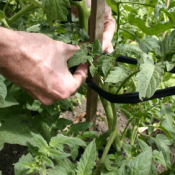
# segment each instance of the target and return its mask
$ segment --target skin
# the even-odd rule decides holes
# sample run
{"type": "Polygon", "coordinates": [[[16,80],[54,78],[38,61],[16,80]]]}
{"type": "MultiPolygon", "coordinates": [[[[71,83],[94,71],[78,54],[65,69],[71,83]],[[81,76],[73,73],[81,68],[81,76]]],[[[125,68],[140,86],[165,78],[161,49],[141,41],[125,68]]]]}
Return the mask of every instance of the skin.
{"type": "MultiPolygon", "coordinates": [[[[103,40],[102,44],[102,48],[105,52],[109,53],[113,51],[112,39],[117,26],[116,23],[115,19],[112,16],[112,12],[110,7],[106,4],[105,7],[104,25],[103,40]]],[[[86,4],[89,9],[91,6],[91,0],[86,0],[86,4]]]]}
{"type": "MultiPolygon", "coordinates": [[[[8,79],[27,92],[35,99],[39,100],[42,104],[46,105],[50,105],[56,102],[56,101],[65,99],[76,92],[80,85],[82,85],[85,81],[88,69],[88,62],[83,65],[79,65],[74,75],[70,73],[67,66],[67,62],[79,48],[78,46],[69,45],[59,41],[55,41],[46,36],[42,34],[31,33],[15,31],[0,27],[0,74],[1,74],[8,79]]],[[[108,6],[105,15],[105,21],[104,25],[105,27],[103,37],[103,49],[110,53],[113,49],[111,42],[116,26],[115,20],[112,18],[111,11],[108,6]]],[[[90,0],[87,1],[88,8],[90,5],[90,0]]]]}

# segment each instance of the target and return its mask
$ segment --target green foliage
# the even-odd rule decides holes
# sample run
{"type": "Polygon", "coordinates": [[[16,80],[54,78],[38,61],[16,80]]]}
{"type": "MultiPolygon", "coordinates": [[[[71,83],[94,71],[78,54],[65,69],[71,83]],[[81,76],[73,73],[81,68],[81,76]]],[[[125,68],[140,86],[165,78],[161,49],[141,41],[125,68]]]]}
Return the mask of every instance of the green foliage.
{"type": "Polygon", "coordinates": [[[77,165],[77,175],[83,175],[81,174],[87,175],[91,175],[93,167],[95,166],[96,152],[96,147],[95,140],[93,140],[87,147],[85,150],[85,151],[77,165]]]}
{"type": "MultiPolygon", "coordinates": [[[[128,123],[124,129],[119,132],[114,133],[117,120],[117,116],[114,104],[110,104],[107,100],[101,98],[107,117],[107,124],[112,123],[111,130],[99,136],[97,136],[95,131],[85,131],[93,124],[86,122],[78,123],[74,124],[69,120],[59,117],[61,111],[70,109],[73,111],[73,102],[67,99],[56,103],[50,106],[44,106],[38,101],[33,99],[23,91],[0,75],[0,149],[2,149],[5,143],[26,145],[29,150],[28,154],[20,158],[19,162],[15,164],[15,175],[32,174],[44,174],[52,175],[56,174],[71,175],[90,174],[97,175],[101,170],[101,175],[133,175],[137,174],[150,175],[157,175],[155,162],[164,166],[166,169],[165,173],[170,174],[174,173],[174,164],[171,166],[170,150],[169,146],[175,143],[175,124],[174,119],[175,103],[175,97],[168,97],[138,104],[117,104],[116,108],[121,110],[128,117],[128,123]],[[74,161],[78,154],[79,145],[86,149],[78,163],[69,161],[69,155],[74,161]],[[107,152],[110,146],[109,142],[117,149],[117,153],[107,156],[107,152]],[[104,150],[102,159],[98,160],[96,149],[104,150]],[[155,129],[160,130],[166,134],[159,134],[155,137],[151,136],[155,129]],[[148,129],[148,135],[144,134],[139,130],[144,127],[148,129]],[[151,146],[156,145],[157,149],[152,151],[151,146]],[[125,156],[122,155],[121,147],[125,151],[125,156]],[[125,138],[129,139],[129,143],[125,143],[125,138]]],[[[174,76],[164,71],[170,71],[174,66],[175,42],[175,29],[174,25],[175,19],[175,15],[174,10],[175,4],[172,0],[168,8],[163,0],[126,1],[107,0],[108,5],[112,8],[117,24],[117,28],[112,42],[114,47],[114,52],[104,55],[100,42],[97,40],[92,43],[80,45],[80,42],[89,41],[89,37],[84,29],[78,29],[83,25],[80,17],[80,24],[74,23],[61,24],[61,21],[67,21],[68,9],[72,3],[81,8],[82,2],[75,2],[67,0],[36,0],[12,1],[0,0],[0,25],[17,30],[39,33],[43,33],[52,38],[70,44],[79,45],[80,49],[75,52],[73,56],[68,62],[69,67],[77,66],[88,61],[91,64],[89,69],[92,76],[96,74],[99,81],[99,86],[104,90],[109,92],[113,88],[116,94],[122,89],[126,92],[139,92],[139,98],[149,98],[159,89],[174,86],[174,76]],[[137,65],[131,65],[123,63],[116,63],[116,59],[120,56],[125,56],[132,57],[137,59],[137,65]],[[96,65],[93,61],[94,57],[99,57],[96,65]]],[[[87,85],[78,90],[82,94],[86,93],[87,85]]],[[[78,99],[80,103],[80,94],[78,99]]],[[[81,12],[88,10],[84,9],[81,12]]]]}

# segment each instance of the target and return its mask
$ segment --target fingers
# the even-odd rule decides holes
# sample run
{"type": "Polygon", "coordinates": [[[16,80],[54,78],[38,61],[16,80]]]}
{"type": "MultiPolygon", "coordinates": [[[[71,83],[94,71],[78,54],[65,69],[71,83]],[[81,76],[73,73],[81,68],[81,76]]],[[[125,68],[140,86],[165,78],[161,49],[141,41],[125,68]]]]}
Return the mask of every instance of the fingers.
{"type": "Polygon", "coordinates": [[[74,89],[77,90],[79,86],[80,87],[83,83],[85,83],[86,78],[88,70],[88,63],[87,62],[84,64],[80,64],[73,75],[75,82],[76,82],[74,86],[74,89]]]}
{"type": "Polygon", "coordinates": [[[105,20],[104,28],[103,37],[102,49],[105,50],[109,48],[113,37],[114,33],[116,29],[116,24],[115,19],[111,17],[111,18],[105,20]]]}

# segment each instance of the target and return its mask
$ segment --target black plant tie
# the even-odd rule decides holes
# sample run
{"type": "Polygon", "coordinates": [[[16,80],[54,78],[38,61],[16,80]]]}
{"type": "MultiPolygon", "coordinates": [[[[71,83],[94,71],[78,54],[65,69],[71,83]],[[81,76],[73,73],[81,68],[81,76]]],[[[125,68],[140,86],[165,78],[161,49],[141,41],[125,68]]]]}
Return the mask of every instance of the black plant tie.
{"type": "MultiPolygon", "coordinates": [[[[94,91],[95,91],[101,96],[107,100],[113,103],[124,103],[128,104],[129,103],[131,104],[138,103],[159,98],[175,95],[175,86],[160,90],[157,90],[151,98],[144,98],[141,100],[140,100],[138,92],[130,93],[125,94],[117,95],[107,92],[103,90],[88,78],[87,77],[86,82],[94,91]]],[[[136,65],[137,64],[137,60],[134,58],[132,58],[124,56],[119,56],[116,60],[116,62],[121,62],[125,63],[132,64],[136,65]]],[[[78,66],[76,66],[69,69],[72,74],[74,73],[77,67],[78,66]]],[[[175,67],[170,71],[168,72],[172,73],[175,73],[175,67]]]]}

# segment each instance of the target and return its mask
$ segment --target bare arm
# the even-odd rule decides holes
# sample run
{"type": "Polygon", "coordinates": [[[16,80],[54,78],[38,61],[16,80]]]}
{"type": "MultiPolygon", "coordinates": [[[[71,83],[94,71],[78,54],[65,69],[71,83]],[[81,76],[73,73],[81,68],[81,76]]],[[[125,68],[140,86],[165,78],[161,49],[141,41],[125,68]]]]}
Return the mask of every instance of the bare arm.
{"type": "Polygon", "coordinates": [[[0,73],[5,77],[29,93],[33,98],[37,99],[41,102],[46,105],[50,105],[59,100],[65,99],[67,98],[78,89],[79,86],[85,82],[87,70],[87,64],[79,66],[73,77],[70,73],[67,67],[67,61],[73,54],[79,48],[75,46],[63,43],[64,42],[55,41],[46,36],[42,34],[12,31],[8,29],[0,27],[0,73]]]}

